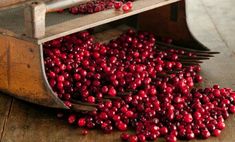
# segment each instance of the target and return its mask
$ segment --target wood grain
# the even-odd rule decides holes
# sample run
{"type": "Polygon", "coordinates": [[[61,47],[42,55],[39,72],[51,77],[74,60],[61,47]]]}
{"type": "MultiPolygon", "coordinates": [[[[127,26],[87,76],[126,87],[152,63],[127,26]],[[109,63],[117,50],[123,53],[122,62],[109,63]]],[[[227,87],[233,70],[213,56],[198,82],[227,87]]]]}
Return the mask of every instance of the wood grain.
{"type": "Polygon", "coordinates": [[[0,71],[0,81],[1,79],[0,87],[1,91],[3,91],[12,94],[16,97],[31,102],[48,106],[60,108],[65,108],[64,104],[53,94],[48,85],[44,73],[42,63],[42,55],[41,46],[25,41],[17,39],[12,37],[0,35],[0,54],[3,59],[0,63],[0,67],[2,67],[0,71]]]}
{"type": "Polygon", "coordinates": [[[8,117],[9,117],[12,103],[12,97],[5,95],[3,95],[0,91],[0,141],[2,140],[3,134],[7,123],[8,117]]]}
{"type": "Polygon", "coordinates": [[[9,51],[8,46],[9,46],[9,42],[7,42],[6,37],[2,37],[1,39],[0,37],[0,44],[1,42],[0,49],[0,69],[1,67],[0,74],[0,89],[3,90],[7,90],[8,86],[8,81],[9,83],[8,78],[8,56],[7,56],[9,51]],[[3,47],[5,48],[2,48],[3,47]]]}
{"type": "Polygon", "coordinates": [[[1,0],[0,3],[0,8],[5,7],[7,7],[15,5],[29,1],[30,0],[1,0]]]}

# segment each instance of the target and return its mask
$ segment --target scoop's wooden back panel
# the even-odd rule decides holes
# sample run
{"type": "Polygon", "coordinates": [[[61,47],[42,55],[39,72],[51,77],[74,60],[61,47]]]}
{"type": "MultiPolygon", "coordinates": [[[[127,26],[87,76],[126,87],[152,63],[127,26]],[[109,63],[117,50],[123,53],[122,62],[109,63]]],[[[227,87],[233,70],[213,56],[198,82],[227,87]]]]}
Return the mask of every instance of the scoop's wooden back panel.
{"type": "Polygon", "coordinates": [[[13,95],[18,98],[24,100],[34,103],[46,106],[55,107],[59,107],[59,108],[63,107],[63,103],[53,94],[48,86],[44,73],[43,69],[43,65],[41,55],[42,51],[40,46],[27,41],[17,39],[12,37],[0,35],[0,59],[1,57],[0,64],[0,90],[8,93],[13,95]]]}

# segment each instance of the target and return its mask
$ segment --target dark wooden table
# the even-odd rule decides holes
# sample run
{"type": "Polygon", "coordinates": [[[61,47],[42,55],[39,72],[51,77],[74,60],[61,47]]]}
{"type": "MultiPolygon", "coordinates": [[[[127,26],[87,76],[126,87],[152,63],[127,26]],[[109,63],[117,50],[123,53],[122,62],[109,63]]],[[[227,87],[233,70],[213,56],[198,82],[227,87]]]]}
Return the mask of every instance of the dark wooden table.
{"type": "MultiPolygon", "coordinates": [[[[189,14],[189,24],[194,34],[208,47],[214,50],[222,52],[221,54],[210,60],[202,64],[202,74],[205,79],[202,86],[210,86],[213,84],[217,83],[224,87],[230,87],[235,89],[235,41],[234,37],[235,31],[234,27],[235,23],[235,10],[231,7],[235,4],[234,0],[224,0],[222,5],[219,0],[189,0],[188,8],[190,9],[189,14]],[[190,3],[193,3],[191,7],[190,3]]],[[[56,118],[53,110],[34,105],[17,100],[7,95],[0,93],[0,141],[3,142],[96,142],[107,142],[120,141],[119,136],[120,132],[115,132],[111,134],[107,135],[95,130],[89,132],[89,135],[81,137],[79,129],[71,127],[65,122],[56,118]]],[[[212,137],[202,142],[235,142],[235,115],[232,115],[226,122],[226,127],[219,138],[212,137]]],[[[192,142],[202,141],[202,140],[193,140],[192,142]]],[[[163,141],[161,138],[159,141],[163,141]]]]}

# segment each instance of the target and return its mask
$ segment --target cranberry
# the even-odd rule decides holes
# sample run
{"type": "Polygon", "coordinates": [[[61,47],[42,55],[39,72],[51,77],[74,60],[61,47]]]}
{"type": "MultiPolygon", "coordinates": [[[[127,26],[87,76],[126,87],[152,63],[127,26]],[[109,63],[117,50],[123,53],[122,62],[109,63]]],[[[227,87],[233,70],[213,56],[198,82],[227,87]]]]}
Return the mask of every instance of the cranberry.
{"type": "Polygon", "coordinates": [[[130,135],[126,133],[122,133],[120,137],[121,137],[122,140],[127,141],[129,139],[130,135]]]}
{"type": "Polygon", "coordinates": [[[138,141],[138,137],[135,135],[131,135],[128,140],[128,142],[137,142],[138,141]]]}
{"type": "Polygon", "coordinates": [[[165,140],[166,138],[166,142],[177,142],[177,137],[174,135],[169,135],[167,136],[166,136],[165,140]]]}
{"type": "Polygon", "coordinates": [[[76,120],[76,116],[74,115],[70,115],[68,118],[68,123],[71,124],[75,122],[76,120]]]}
{"type": "Polygon", "coordinates": [[[101,112],[99,116],[99,117],[101,120],[105,120],[109,117],[108,116],[105,112],[101,112]]]}
{"type": "Polygon", "coordinates": [[[110,96],[116,96],[117,93],[114,87],[110,87],[112,88],[109,88],[108,93],[110,96]]]}
{"type": "Polygon", "coordinates": [[[186,138],[189,140],[191,140],[195,138],[195,133],[194,135],[193,131],[186,131],[186,138]]]}
{"type": "Polygon", "coordinates": [[[90,95],[87,99],[88,102],[91,103],[95,103],[95,97],[91,96],[90,95]]]}
{"type": "Polygon", "coordinates": [[[130,1],[129,0],[126,4],[131,10],[133,6],[133,3],[130,1]]]}
{"type": "Polygon", "coordinates": [[[65,101],[64,103],[67,107],[71,107],[72,105],[69,101],[65,101]]]}
{"type": "Polygon", "coordinates": [[[139,134],[138,137],[138,141],[142,142],[146,142],[146,138],[143,134],[139,134]]]}
{"type": "Polygon", "coordinates": [[[216,128],[213,132],[213,135],[217,137],[221,134],[221,130],[217,129],[216,128]]]}
{"type": "Polygon", "coordinates": [[[122,10],[125,12],[127,12],[131,10],[131,8],[126,4],[125,3],[122,7],[122,10]]]}
{"type": "Polygon", "coordinates": [[[168,131],[167,127],[163,127],[159,129],[161,135],[163,135],[163,136],[167,134],[168,132],[168,131]]]}
{"type": "Polygon", "coordinates": [[[120,1],[115,1],[114,4],[115,9],[120,9],[122,7],[123,3],[120,1]]]}
{"type": "Polygon", "coordinates": [[[209,138],[211,135],[209,131],[207,130],[202,130],[201,133],[202,138],[205,139],[209,138]]]}
{"type": "Polygon", "coordinates": [[[74,14],[78,14],[79,10],[77,7],[73,7],[69,9],[70,13],[74,14]]]}
{"type": "Polygon", "coordinates": [[[191,114],[185,114],[183,118],[184,122],[189,123],[191,123],[193,120],[193,118],[191,114]]]}
{"type": "Polygon", "coordinates": [[[79,127],[84,127],[86,124],[86,119],[84,118],[80,118],[77,123],[79,127]]]}
{"type": "Polygon", "coordinates": [[[229,108],[229,110],[231,113],[235,113],[235,106],[233,105],[232,104],[229,108]]]}
{"type": "Polygon", "coordinates": [[[129,118],[132,118],[134,114],[132,111],[126,111],[125,115],[129,118]]]}
{"type": "Polygon", "coordinates": [[[216,127],[220,130],[223,130],[225,127],[225,123],[223,122],[218,122],[216,127]]]}
{"type": "Polygon", "coordinates": [[[198,75],[195,76],[195,81],[198,82],[202,82],[203,79],[202,76],[198,75]]]}
{"type": "Polygon", "coordinates": [[[126,131],[127,129],[127,125],[124,123],[120,121],[121,122],[118,122],[117,126],[120,131],[126,131]]]}

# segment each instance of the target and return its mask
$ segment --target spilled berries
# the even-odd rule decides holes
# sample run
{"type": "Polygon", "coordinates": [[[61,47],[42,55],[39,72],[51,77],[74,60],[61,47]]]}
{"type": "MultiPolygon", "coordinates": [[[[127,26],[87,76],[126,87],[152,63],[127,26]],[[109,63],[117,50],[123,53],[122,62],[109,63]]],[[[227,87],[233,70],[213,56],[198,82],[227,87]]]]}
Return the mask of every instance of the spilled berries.
{"type": "MultiPolygon", "coordinates": [[[[80,134],[84,135],[88,134],[88,129],[96,128],[101,130],[105,133],[110,133],[114,130],[125,131],[119,136],[123,140],[133,142],[143,142],[149,140],[155,140],[160,137],[164,137],[167,142],[175,142],[179,139],[185,139],[189,140],[197,138],[206,139],[212,136],[219,136],[225,127],[224,121],[235,111],[235,94],[231,88],[221,88],[218,84],[210,88],[201,89],[194,88],[194,84],[202,82],[202,77],[200,74],[201,69],[200,65],[189,64],[184,64],[181,57],[198,57],[195,53],[178,49],[167,49],[155,44],[158,40],[155,35],[147,32],[137,32],[131,29],[107,43],[103,44],[95,41],[94,37],[85,31],[66,36],[46,43],[43,46],[45,71],[49,82],[53,90],[66,106],[70,107],[71,111],[63,113],[58,113],[58,117],[67,119],[68,123],[84,129],[80,134]],[[94,111],[82,111],[78,113],[72,110],[73,101],[79,101],[95,105],[98,109],[94,111]],[[129,134],[124,132],[129,129],[135,129],[135,134],[129,134]],[[107,99],[107,97],[116,97],[116,99],[107,99]]],[[[173,42],[168,39],[167,42],[173,42]]]]}

